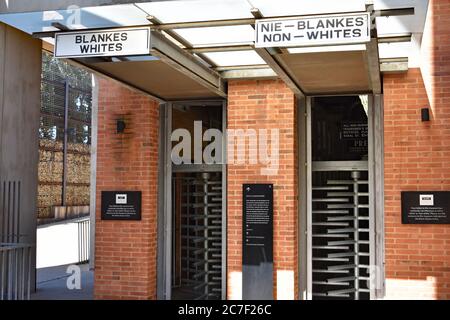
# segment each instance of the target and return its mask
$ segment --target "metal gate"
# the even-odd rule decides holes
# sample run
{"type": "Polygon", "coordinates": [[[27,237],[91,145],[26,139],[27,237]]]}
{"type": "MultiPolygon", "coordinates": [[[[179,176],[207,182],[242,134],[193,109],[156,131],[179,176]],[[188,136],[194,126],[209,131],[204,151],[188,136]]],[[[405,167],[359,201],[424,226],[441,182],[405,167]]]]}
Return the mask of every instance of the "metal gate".
{"type": "Polygon", "coordinates": [[[313,162],[312,174],[312,298],[329,298],[368,299],[370,294],[369,281],[370,256],[369,247],[369,198],[367,161],[354,162],[338,161],[336,162],[313,162]]]}
{"type": "Polygon", "coordinates": [[[171,102],[161,107],[161,122],[163,135],[161,135],[160,172],[158,230],[158,299],[210,299],[226,299],[226,175],[226,142],[224,134],[221,143],[222,148],[221,159],[212,163],[173,163],[171,158],[173,142],[170,137],[174,128],[190,128],[189,112],[193,112],[195,119],[201,119],[205,125],[202,130],[208,128],[226,131],[226,105],[224,101],[199,101],[171,102]],[[173,124],[173,113],[177,113],[177,123],[173,124]]]}
{"type": "Polygon", "coordinates": [[[372,99],[365,96],[352,95],[354,96],[334,96],[311,98],[307,99],[306,108],[306,139],[307,149],[305,162],[309,164],[306,171],[306,224],[305,233],[307,262],[303,265],[306,269],[306,299],[350,299],[359,300],[372,298],[374,288],[371,280],[372,268],[375,263],[374,238],[373,155],[372,99]]]}
{"type": "Polygon", "coordinates": [[[30,298],[32,256],[34,245],[30,244],[20,243],[24,235],[21,232],[21,212],[20,206],[21,200],[21,181],[4,181],[0,186],[0,300],[24,300],[30,298]]]}
{"type": "Polygon", "coordinates": [[[179,192],[180,196],[175,198],[173,206],[173,219],[179,227],[177,231],[173,233],[173,252],[181,251],[179,255],[174,255],[172,273],[173,287],[182,289],[184,294],[194,299],[221,299],[222,285],[222,181],[220,172],[213,173],[205,172],[202,173],[192,173],[179,178],[174,177],[173,182],[174,194],[178,194],[175,189],[180,188],[179,192]],[[178,243],[179,249],[177,247],[177,238],[180,239],[178,243]],[[175,212],[179,212],[179,217],[176,216],[175,212]]]}

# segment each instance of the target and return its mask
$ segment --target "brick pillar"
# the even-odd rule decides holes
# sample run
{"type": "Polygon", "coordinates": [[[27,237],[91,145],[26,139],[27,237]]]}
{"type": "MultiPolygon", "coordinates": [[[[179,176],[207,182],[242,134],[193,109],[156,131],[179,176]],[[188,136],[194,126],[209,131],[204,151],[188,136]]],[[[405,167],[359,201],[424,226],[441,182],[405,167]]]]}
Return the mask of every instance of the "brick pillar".
{"type": "Polygon", "coordinates": [[[290,89],[280,80],[266,80],[262,81],[230,81],[228,85],[228,129],[255,129],[258,134],[258,129],[279,129],[279,164],[278,171],[273,175],[267,175],[260,170],[267,165],[259,164],[251,164],[248,160],[243,164],[231,164],[229,158],[228,171],[228,221],[228,253],[227,257],[228,289],[227,294],[229,299],[240,299],[242,295],[241,273],[242,269],[242,184],[247,183],[274,183],[274,298],[285,299],[293,299],[298,297],[298,276],[297,227],[298,215],[297,211],[298,181],[297,177],[296,114],[295,98],[290,89]]]}
{"type": "Polygon", "coordinates": [[[128,88],[112,80],[99,77],[97,183],[96,198],[96,243],[94,295],[96,299],[156,299],[157,196],[158,174],[158,130],[159,126],[158,103],[146,95],[128,88]],[[142,221],[101,221],[101,191],[115,191],[142,191],[142,221]],[[116,134],[116,119],[125,119],[126,125],[125,133],[116,134]]]}
{"type": "Polygon", "coordinates": [[[421,69],[410,69],[406,74],[384,75],[385,135],[385,225],[386,259],[386,298],[450,299],[450,225],[401,225],[401,191],[417,191],[450,190],[450,48],[449,44],[450,34],[450,1],[430,0],[427,22],[422,45],[423,57],[421,69]],[[431,107],[431,122],[421,122],[420,108],[431,107]]]}

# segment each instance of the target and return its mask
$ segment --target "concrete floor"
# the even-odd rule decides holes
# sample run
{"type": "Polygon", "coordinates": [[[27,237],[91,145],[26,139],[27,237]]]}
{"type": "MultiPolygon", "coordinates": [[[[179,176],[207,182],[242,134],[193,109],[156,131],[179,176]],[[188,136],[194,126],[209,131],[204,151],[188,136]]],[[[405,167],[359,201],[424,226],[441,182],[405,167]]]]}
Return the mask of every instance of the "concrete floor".
{"type": "Polygon", "coordinates": [[[78,289],[68,290],[67,283],[68,277],[72,275],[66,272],[69,265],[64,265],[37,269],[37,291],[31,295],[31,300],[93,300],[93,280],[94,276],[93,271],[89,270],[89,264],[82,264],[84,265],[79,265],[81,273],[80,282],[82,288],[78,289]]]}

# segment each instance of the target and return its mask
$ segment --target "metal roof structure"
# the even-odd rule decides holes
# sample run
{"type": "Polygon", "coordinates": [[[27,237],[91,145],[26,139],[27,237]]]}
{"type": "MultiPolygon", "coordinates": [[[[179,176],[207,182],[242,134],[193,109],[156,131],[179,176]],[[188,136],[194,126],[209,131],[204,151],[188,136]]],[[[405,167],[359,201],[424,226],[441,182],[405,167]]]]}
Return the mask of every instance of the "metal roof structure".
{"type": "Polygon", "coordinates": [[[280,77],[299,95],[345,93],[350,91],[379,93],[381,89],[380,72],[399,72],[419,66],[422,37],[427,15],[428,0],[351,0],[342,1],[328,0],[312,1],[304,0],[192,0],[144,2],[140,1],[112,1],[102,0],[99,4],[110,2],[127,2],[122,4],[96,6],[29,12],[0,14],[0,21],[40,38],[53,45],[53,33],[63,30],[72,30],[139,26],[150,25],[157,43],[153,48],[152,57],[133,57],[98,61],[92,58],[81,62],[94,69],[119,79],[163,99],[177,99],[184,95],[190,98],[226,95],[222,82],[229,79],[266,78],[280,77]],[[372,39],[370,43],[313,47],[255,48],[255,21],[263,18],[303,16],[325,14],[344,14],[353,12],[370,12],[372,20],[372,39]],[[173,78],[184,83],[184,87],[178,88],[183,94],[160,93],[165,86],[164,79],[173,85],[173,78]],[[156,71],[163,83],[148,85],[156,71]],[[192,72],[199,87],[189,82],[185,77],[193,79],[192,72]],[[159,65],[161,61],[170,66],[171,70],[159,65]],[[173,69],[183,74],[175,76],[173,69]],[[214,77],[212,83],[204,77],[214,77]],[[176,59],[181,59],[187,63],[178,63],[176,59]],[[160,76],[166,73],[173,75],[169,77],[160,76]],[[164,46],[163,53],[158,47],[164,46]]]}

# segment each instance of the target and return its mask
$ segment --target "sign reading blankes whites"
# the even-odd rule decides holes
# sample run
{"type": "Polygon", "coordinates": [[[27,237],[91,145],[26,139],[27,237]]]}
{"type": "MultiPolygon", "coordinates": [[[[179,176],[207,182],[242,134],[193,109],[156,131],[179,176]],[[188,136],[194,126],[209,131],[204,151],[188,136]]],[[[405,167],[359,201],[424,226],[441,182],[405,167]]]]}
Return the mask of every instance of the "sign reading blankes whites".
{"type": "Polygon", "coordinates": [[[277,19],[262,19],[256,21],[255,36],[255,47],[259,48],[268,47],[287,47],[308,46],[331,45],[340,45],[370,42],[370,17],[369,13],[355,13],[353,14],[347,14],[311,16],[277,19]]]}
{"type": "Polygon", "coordinates": [[[54,56],[58,58],[72,58],[95,57],[127,56],[142,55],[150,55],[150,36],[151,32],[149,27],[137,27],[135,28],[116,28],[100,30],[60,32],[55,34],[55,47],[54,56]]]}
{"type": "Polygon", "coordinates": [[[401,192],[402,222],[404,224],[450,224],[450,191],[405,191],[401,192]]]}
{"type": "Polygon", "coordinates": [[[273,300],[273,184],[243,184],[243,223],[242,282],[243,283],[242,296],[244,300],[273,300]]]}

